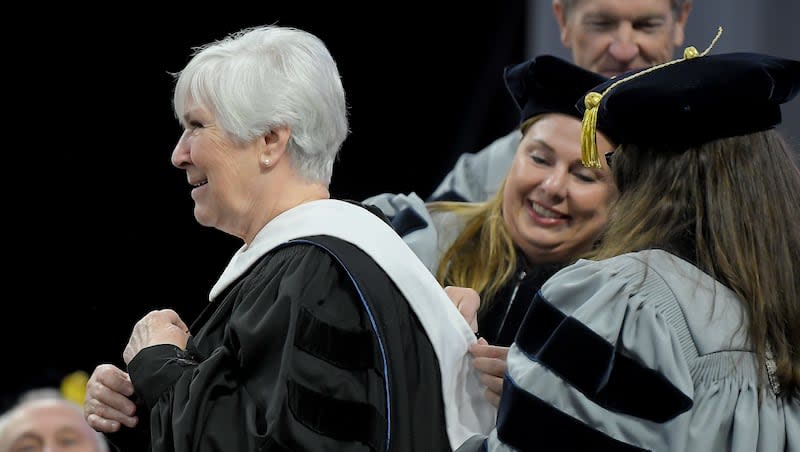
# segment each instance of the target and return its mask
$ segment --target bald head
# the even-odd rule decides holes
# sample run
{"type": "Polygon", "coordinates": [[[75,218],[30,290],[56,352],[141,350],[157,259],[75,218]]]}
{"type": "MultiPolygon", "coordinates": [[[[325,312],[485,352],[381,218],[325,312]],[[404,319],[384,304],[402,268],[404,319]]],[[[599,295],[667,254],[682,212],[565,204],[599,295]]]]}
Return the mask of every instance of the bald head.
{"type": "Polygon", "coordinates": [[[19,451],[55,451],[68,450],[74,452],[108,452],[108,447],[102,435],[92,429],[84,419],[81,407],[60,397],[57,392],[48,393],[26,398],[6,413],[0,416],[0,451],[14,452],[19,451]]]}

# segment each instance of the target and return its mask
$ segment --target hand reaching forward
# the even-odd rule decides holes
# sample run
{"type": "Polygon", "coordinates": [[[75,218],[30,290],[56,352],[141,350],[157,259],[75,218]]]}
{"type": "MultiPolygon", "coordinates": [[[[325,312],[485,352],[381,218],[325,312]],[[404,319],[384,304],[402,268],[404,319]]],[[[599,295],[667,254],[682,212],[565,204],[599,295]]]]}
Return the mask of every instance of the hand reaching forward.
{"type": "Polygon", "coordinates": [[[172,344],[184,350],[190,336],[188,328],[175,311],[167,309],[150,312],[136,323],[123,354],[123,359],[126,365],[143,349],[150,346],[162,344],[172,344]]]}
{"type": "Polygon", "coordinates": [[[136,405],[128,398],[134,394],[134,388],[127,373],[111,364],[102,364],[97,366],[88,381],[84,403],[84,416],[91,427],[100,432],[109,433],[118,431],[122,425],[129,427],[135,427],[139,420],[135,415],[136,405]]]}
{"type": "Polygon", "coordinates": [[[506,361],[509,348],[507,347],[489,345],[485,339],[480,338],[477,343],[470,346],[469,350],[473,357],[473,366],[479,373],[480,381],[488,387],[485,393],[486,398],[493,406],[498,407],[502,392],[503,380],[507,367],[506,361]]]}
{"type": "Polygon", "coordinates": [[[450,286],[443,288],[448,296],[475,333],[478,333],[477,311],[480,305],[480,296],[474,289],[462,287],[450,286]]]}

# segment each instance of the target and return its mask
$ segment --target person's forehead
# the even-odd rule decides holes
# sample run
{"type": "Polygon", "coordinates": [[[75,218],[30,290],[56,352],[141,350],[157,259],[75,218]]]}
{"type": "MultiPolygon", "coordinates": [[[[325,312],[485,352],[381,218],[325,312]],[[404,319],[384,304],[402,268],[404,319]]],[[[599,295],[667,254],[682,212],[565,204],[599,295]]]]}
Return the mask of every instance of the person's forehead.
{"type": "Polygon", "coordinates": [[[31,403],[15,416],[10,424],[10,429],[16,432],[31,431],[38,431],[44,429],[50,430],[68,426],[74,427],[74,430],[87,431],[91,428],[86,423],[79,408],[68,405],[63,402],[53,401],[36,401],[31,403]]]}
{"type": "Polygon", "coordinates": [[[630,14],[652,14],[656,12],[664,13],[672,10],[672,0],[576,0],[571,12],[578,12],[582,14],[592,13],[613,14],[625,15],[630,14]]]}

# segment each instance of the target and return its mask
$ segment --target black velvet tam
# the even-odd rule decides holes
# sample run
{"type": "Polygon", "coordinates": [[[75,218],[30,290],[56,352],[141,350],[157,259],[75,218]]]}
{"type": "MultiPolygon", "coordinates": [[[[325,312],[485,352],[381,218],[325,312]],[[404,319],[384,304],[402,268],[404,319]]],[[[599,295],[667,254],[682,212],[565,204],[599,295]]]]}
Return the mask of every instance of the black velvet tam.
{"type": "MultiPolygon", "coordinates": [[[[681,60],[649,70],[645,69],[609,80],[589,91],[602,94],[597,110],[596,129],[603,132],[618,144],[664,144],[679,148],[687,148],[721,138],[743,135],[772,128],[781,122],[780,105],[792,99],[800,87],[800,61],[753,53],[728,53],[681,60]]],[[[583,95],[577,105],[582,114],[587,109],[583,95]]]]}
{"type": "Polygon", "coordinates": [[[507,67],[504,74],[506,86],[521,112],[520,125],[533,116],[546,113],[563,113],[580,119],[583,113],[575,108],[575,102],[593,87],[607,80],[605,77],[584,69],[557,57],[549,55],[540,55],[531,60],[515,65],[507,67]]]}

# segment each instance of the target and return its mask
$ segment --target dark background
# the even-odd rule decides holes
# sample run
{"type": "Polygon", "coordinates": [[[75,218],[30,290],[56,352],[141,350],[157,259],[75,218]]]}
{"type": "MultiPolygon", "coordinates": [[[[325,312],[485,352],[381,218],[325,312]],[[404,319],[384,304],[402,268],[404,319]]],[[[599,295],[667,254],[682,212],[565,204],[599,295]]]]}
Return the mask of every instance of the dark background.
{"type": "Polygon", "coordinates": [[[207,303],[208,292],[241,242],[218,231],[197,225],[184,173],[170,166],[170,153],[181,131],[171,109],[172,77],[189,59],[191,49],[245,27],[271,23],[301,28],[320,36],[337,60],[350,106],[351,131],[334,168],[332,196],[359,200],[380,192],[416,192],[426,197],[462,152],[478,150],[516,125],[516,111],[502,84],[502,68],[524,60],[524,2],[512,1],[481,8],[461,4],[452,13],[429,11],[422,2],[344,8],[303,2],[231,9],[185,4],[185,11],[121,9],[84,11],[47,9],[45,17],[31,14],[20,32],[6,31],[6,56],[5,113],[4,194],[6,293],[2,325],[2,412],[24,389],[57,384],[75,369],[90,373],[97,364],[108,362],[122,366],[121,355],[134,323],[150,310],[171,307],[190,322],[207,303]]]}

